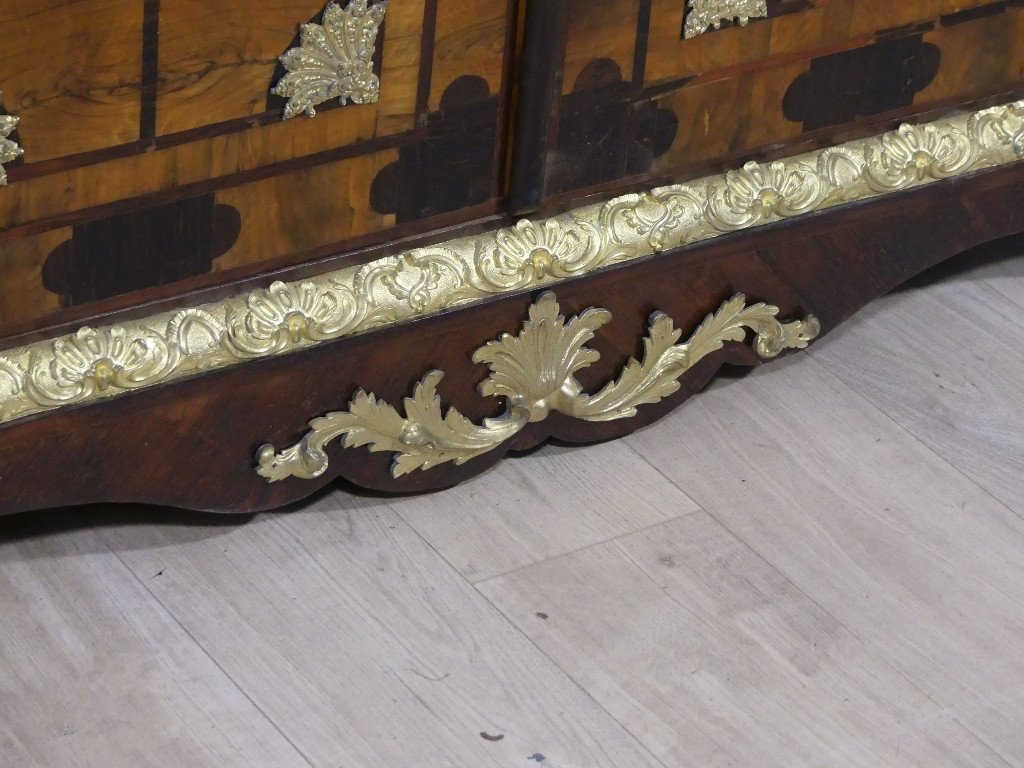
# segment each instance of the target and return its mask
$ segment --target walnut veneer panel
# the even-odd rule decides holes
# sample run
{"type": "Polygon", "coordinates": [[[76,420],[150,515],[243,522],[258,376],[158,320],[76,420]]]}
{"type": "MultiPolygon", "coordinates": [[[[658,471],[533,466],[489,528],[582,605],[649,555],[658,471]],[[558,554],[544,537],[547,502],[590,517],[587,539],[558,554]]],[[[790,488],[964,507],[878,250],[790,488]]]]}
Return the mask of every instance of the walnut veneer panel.
{"type": "Polygon", "coordinates": [[[723,28],[684,38],[683,30],[689,7],[684,0],[623,0],[619,2],[566,1],[529,9],[528,40],[544,39],[531,56],[550,60],[526,85],[528,107],[520,122],[515,203],[518,210],[565,207],[581,194],[649,181],[673,179],[736,164],[764,152],[780,156],[807,145],[824,146],[876,131],[917,115],[991,101],[1024,91],[1024,1],[979,0],[768,0],[768,18],[751,18],[745,27],[725,22],[723,28]]]}
{"type": "Polygon", "coordinates": [[[61,305],[60,296],[48,290],[40,278],[46,260],[40,258],[40,254],[48,254],[72,236],[72,228],[59,228],[53,230],[0,244],[0,268],[2,268],[3,280],[0,290],[0,319],[16,317],[35,317],[59,311],[61,305]]]}
{"type": "Polygon", "coordinates": [[[790,55],[873,38],[878,33],[910,26],[920,22],[930,22],[941,16],[993,4],[993,0],[907,0],[895,3],[890,0],[770,0],[768,19],[751,19],[746,27],[725,26],[720,32],[710,32],[681,41],[679,32],[683,23],[683,4],[670,0],[652,0],[652,17],[657,21],[650,29],[645,80],[647,84],[710,72],[715,69],[734,67],[776,56],[790,55]]]}
{"type": "Polygon", "coordinates": [[[622,79],[628,80],[633,77],[633,62],[636,45],[635,33],[639,16],[639,4],[635,2],[621,2],[617,0],[566,0],[567,23],[565,50],[563,63],[564,73],[562,93],[570,93],[577,83],[588,81],[591,76],[588,71],[592,63],[597,60],[613,63],[618,70],[622,79]]]}
{"type": "Polygon", "coordinates": [[[782,141],[796,141],[811,131],[830,131],[894,111],[907,114],[930,105],[965,100],[1023,85],[1024,78],[1024,8],[1020,8],[950,26],[878,40],[856,48],[800,60],[778,59],[776,65],[707,81],[699,81],[653,102],[680,118],[681,125],[670,148],[651,165],[655,174],[754,151],[782,141]]]}
{"type": "Polygon", "coordinates": [[[25,157],[5,166],[11,183],[0,191],[0,337],[42,327],[59,311],[85,317],[92,302],[103,300],[105,310],[173,294],[177,285],[215,285],[229,268],[235,275],[307,262],[323,256],[493,214],[500,194],[508,70],[516,0],[391,0],[380,32],[373,64],[381,83],[379,102],[341,106],[336,100],[319,105],[316,118],[281,119],[285,99],[270,92],[286,71],[277,58],[299,43],[299,24],[321,22],[325,1],[233,0],[213,4],[196,0],[87,0],[69,4],[53,0],[32,0],[28,7],[5,3],[0,13],[0,91],[7,91],[1,106],[20,117],[17,136],[25,157]],[[67,39],[54,52],[51,27],[67,39]]]}
{"type": "Polygon", "coordinates": [[[434,111],[441,110],[445,92],[455,80],[461,77],[474,77],[486,81],[488,95],[498,94],[502,90],[506,40],[509,34],[509,7],[508,3],[492,0],[443,0],[437,4],[436,29],[429,102],[429,110],[434,111]]]}
{"type": "MultiPolygon", "coordinates": [[[[214,4],[201,0],[160,0],[159,72],[156,127],[158,136],[263,114],[268,111],[268,90],[272,86],[278,57],[294,44],[298,22],[319,22],[324,5],[322,0],[260,0],[256,9],[252,0],[224,0],[214,4]]],[[[384,37],[385,55],[400,57],[383,75],[389,86],[397,87],[398,93],[371,108],[378,113],[378,136],[412,127],[422,34],[425,0],[407,0],[390,4],[384,37]]],[[[309,126],[309,132],[321,126],[309,126]]]]}
{"type": "Polygon", "coordinates": [[[316,248],[363,233],[381,231],[394,225],[395,216],[375,213],[368,203],[373,179],[384,167],[398,159],[397,150],[386,151],[321,165],[217,192],[216,201],[234,208],[247,223],[232,247],[215,261],[215,269],[226,269],[275,258],[283,254],[316,248]]]}
{"type": "MultiPolygon", "coordinates": [[[[4,92],[3,107],[21,117],[20,142],[35,162],[113,147],[139,139],[142,48],[143,0],[78,0],[74,3],[51,0],[6,0],[0,4],[0,92],[4,92]]],[[[6,220],[0,213],[0,227],[6,220]]]]}

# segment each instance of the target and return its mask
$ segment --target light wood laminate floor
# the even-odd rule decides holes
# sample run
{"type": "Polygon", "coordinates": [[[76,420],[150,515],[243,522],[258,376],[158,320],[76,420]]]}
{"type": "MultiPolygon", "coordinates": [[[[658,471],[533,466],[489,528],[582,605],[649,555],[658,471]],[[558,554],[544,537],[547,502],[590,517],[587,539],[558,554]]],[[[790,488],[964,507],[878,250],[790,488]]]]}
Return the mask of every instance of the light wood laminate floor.
{"type": "Polygon", "coordinates": [[[126,507],[29,515],[0,521],[0,766],[107,768],[512,768],[880,768],[1024,767],[1024,259],[1023,241],[966,258],[877,302],[809,350],[740,377],[723,377],[668,418],[626,439],[587,448],[545,447],[447,493],[385,500],[335,489],[289,513],[222,519],[126,507]]]}

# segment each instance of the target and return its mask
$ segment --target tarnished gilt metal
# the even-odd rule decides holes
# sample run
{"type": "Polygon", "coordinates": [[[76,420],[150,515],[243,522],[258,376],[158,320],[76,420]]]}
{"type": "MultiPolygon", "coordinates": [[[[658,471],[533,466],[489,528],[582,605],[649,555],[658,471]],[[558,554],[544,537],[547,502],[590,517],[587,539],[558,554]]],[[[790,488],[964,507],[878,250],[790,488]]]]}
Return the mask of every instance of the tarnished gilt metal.
{"type": "Polygon", "coordinates": [[[742,26],[747,24],[751,18],[764,18],[768,16],[767,0],[688,0],[688,8],[684,30],[684,37],[692,38],[714,29],[719,29],[724,22],[735,22],[742,26]]]}
{"type": "Polygon", "coordinates": [[[309,422],[311,430],[299,443],[278,453],[270,444],[262,447],[257,456],[259,474],[272,483],[290,477],[314,479],[329,469],[325,445],[343,436],[345,447],[369,446],[369,451],[397,454],[391,470],[394,477],[452,462],[459,465],[498,447],[530,423],[542,421],[555,411],[586,421],[611,421],[634,417],[642,405],[655,404],[679,390],[681,377],[709,354],[722,348],[726,342],[744,342],[750,330],[755,333],[754,348],[761,357],[770,358],[789,348],[803,348],[821,332],[816,317],[784,324],[775,319],[779,308],[761,303],[747,307],[744,295],[733,297],[706,318],[685,343],[679,343],[682,333],[667,316],[659,313],[652,317],[642,360],[630,359],[616,380],[610,381],[595,394],[585,394],[575,375],[598,360],[600,354],[587,346],[599,328],[611,321],[611,312],[593,307],[566,322],[553,293],[547,291],[529,310],[529,318],[517,336],[507,334],[475,351],[472,360],[489,366],[490,376],[479,386],[481,395],[505,398],[506,413],[477,425],[453,408],[444,413],[436,390],[444,372],[434,370],[425,376],[404,403],[405,415],[360,389],[346,411],[335,412],[309,422]]]}
{"type": "Polygon", "coordinates": [[[287,73],[272,90],[274,94],[288,98],[283,117],[288,119],[302,113],[314,118],[318,105],[335,98],[345,105],[349,100],[357,104],[375,103],[379,100],[380,82],[373,70],[373,61],[378,33],[387,8],[386,0],[369,5],[367,0],[351,0],[344,9],[336,2],[329,3],[323,13],[322,24],[302,24],[300,35],[300,46],[290,50],[280,58],[287,73]]]}
{"type": "MultiPolygon", "coordinates": [[[[0,186],[5,186],[8,181],[6,172],[3,165],[15,161],[23,155],[23,149],[15,142],[9,138],[19,123],[19,118],[12,115],[0,115],[0,186]]],[[[0,102],[2,104],[3,92],[0,92],[0,102]]]]}
{"type": "Polygon", "coordinates": [[[71,405],[92,402],[251,361],[308,349],[326,342],[423,317],[497,296],[546,286],[671,249],[827,209],[849,202],[868,200],[1024,159],[1024,100],[921,125],[905,125],[893,132],[769,163],[751,163],[728,173],[621,197],[539,221],[523,220],[514,226],[430,245],[294,283],[278,283],[240,296],[51,339],[0,352],[0,423],[71,405]]]}

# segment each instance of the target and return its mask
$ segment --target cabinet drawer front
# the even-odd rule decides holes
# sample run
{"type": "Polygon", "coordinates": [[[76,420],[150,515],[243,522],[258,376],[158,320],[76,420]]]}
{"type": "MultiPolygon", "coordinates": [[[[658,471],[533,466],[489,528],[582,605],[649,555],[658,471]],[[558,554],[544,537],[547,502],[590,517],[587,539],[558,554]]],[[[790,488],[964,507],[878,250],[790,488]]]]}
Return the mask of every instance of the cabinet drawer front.
{"type": "Polygon", "coordinates": [[[873,133],[913,116],[1013,96],[1024,90],[1024,3],[1019,0],[689,0],[562,0],[554,3],[529,5],[527,45],[544,37],[554,50],[543,68],[534,68],[526,92],[535,94],[520,124],[514,196],[516,208],[558,207],[579,194],[622,185],[623,180],[640,183],[697,176],[753,158],[772,157],[873,133]],[[710,14],[709,9],[746,9],[747,17],[710,14]],[[698,11],[704,11],[700,24],[690,23],[698,11]]]}
{"type": "MultiPolygon", "coordinates": [[[[374,46],[371,68],[380,81],[377,102],[341,104],[334,98],[316,106],[316,116],[283,119],[286,98],[271,91],[288,73],[278,57],[301,45],[300,24],[324,25],[325,0],[87,0],[69,5],[61,0],[29,0],[0,8],[0,111],[20,118],[15,137],[25,156],[6,166],[10,184],[0,189],[0,337],[91,313],[97,300],[107,310],[149,299],[489,215],[497,210],[503,153],[506,96],[516,0],[390,0],[374,46]]],[[[339,11],[350,11],[364,0],[341,0],[339,11]]],[[[368,10],[383,0],[368,0],[368,10]]]]}

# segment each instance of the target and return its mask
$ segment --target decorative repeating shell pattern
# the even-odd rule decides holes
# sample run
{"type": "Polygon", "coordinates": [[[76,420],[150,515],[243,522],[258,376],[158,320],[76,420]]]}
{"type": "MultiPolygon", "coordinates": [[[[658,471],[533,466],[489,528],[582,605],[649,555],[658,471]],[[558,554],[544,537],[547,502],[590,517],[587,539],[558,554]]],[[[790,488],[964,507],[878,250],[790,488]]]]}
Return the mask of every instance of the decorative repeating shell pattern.
{"type": "Polygon", "coordinates": [[[97,330],[86,327],[72,335],[53,341],[48,361],[36,359],[29,365],[29,375],[25,385],[25,393],[39,404],[52,407],[78,402],[113,389],[122,391],[134,389],[160,379],[176,365],[178,351],[157,333],[131,335],[124,326],[97,330]]]}
{"type": "Polygon", "coordinates": [[[741,26],[747,24],[750,18],[764,18],[768,16],[767,0],[688,0],[689,10],[687,14],[684,32],[685,38],[691,38],[702,34],[712,29],[719,30],[723,22],[736,20],[741,26]]]}
{"type": "Polygon", "coordinates": [[[601,268],[752,227],[770,224],[849,202],[868,199],[1024,159],[1024,100],[923,125],[905,125],[891,133],[767,164],[749,163],[737,171],[621,197],[539,222],[524,220],[509,228],[426,247],[293,284],[279,283],[243,296],[104,329],[84,329],[73,336],[37,343],[0,353],[0,423],[70,404],[100,399],[264,357],[290,353],[334,339],[413,319],[504,293],[547,286],[601,268]]]}

